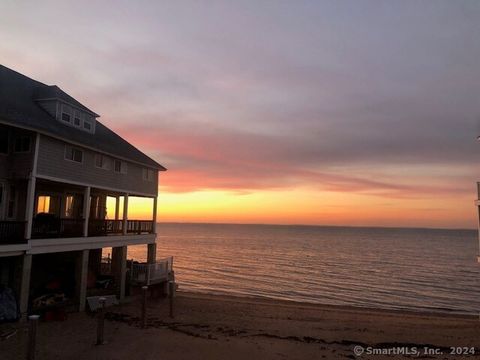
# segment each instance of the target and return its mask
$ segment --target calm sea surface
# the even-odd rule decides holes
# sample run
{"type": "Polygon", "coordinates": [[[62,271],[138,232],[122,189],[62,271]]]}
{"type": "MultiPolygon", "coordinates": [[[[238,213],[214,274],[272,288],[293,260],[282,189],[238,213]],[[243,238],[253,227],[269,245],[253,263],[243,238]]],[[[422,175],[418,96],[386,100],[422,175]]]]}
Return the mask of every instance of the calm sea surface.
{"type": "MultiPolygon", "coordinates": [[[[173,254],[176,278],[182,290],[196,292],[261,297],[325,304],[348,305],[373,308],[423,310],[442,312],[475,313],[480,312],[480,264],[476,264],[477,244],[476,232],[468,230],[399,229],[295,226],[196,224],[158,224],[158,259],[173,254]]],[[[146,260],[146,246],[129,247],[129,258],[146,260]]]]}

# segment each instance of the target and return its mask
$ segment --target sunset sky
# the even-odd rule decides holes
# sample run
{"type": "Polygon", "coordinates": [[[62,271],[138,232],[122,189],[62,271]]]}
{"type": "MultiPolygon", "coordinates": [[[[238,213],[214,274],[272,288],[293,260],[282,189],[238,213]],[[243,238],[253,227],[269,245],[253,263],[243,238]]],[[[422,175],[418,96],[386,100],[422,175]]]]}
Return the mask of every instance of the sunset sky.
{"type": "MultiPolygon", "coordinates": [[[[165,221],[452,227],[476,227],[475,182],[480,179],[478,165],[480,105],[480,1],[467,1],[121,1],[42,1],[1,1],[0,5],[0,63],[50,85],[54,83],[102,116],[98,119],[170,170],[160,175],[159,221],[165,221]]],[[[139,216],[147,210],[138,206],[139,216]]]]}

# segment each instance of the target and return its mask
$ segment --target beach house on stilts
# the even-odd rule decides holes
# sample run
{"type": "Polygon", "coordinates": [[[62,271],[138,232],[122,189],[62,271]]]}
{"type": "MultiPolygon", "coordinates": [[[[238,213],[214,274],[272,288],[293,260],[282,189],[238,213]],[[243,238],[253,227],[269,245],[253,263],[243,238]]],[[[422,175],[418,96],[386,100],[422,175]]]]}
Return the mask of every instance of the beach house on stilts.
{"type": "Polygon", "coordinates": [[[98,115],[58,87],[44,84],[0,65],[0,293],[8,290],[15,299],[20,314],[24,315],[36,307],[45,307],[60,302],[70,302],[71,306],[81,310],[85,309],[87,296],[99,288],[110,288],[121,300],[125,295],[127,283],[127,246],[145,244],[148,248],[148,262],[154,265],[156,249],[156,215],[159,171],[167,170],[98,121],[98,115]],[[137,197],[151,208],[150,217],[140,219],[130,216],[132,199],[137,197]],[[102,273],[102,251],[110,247],[110,276],[102,273]]]}

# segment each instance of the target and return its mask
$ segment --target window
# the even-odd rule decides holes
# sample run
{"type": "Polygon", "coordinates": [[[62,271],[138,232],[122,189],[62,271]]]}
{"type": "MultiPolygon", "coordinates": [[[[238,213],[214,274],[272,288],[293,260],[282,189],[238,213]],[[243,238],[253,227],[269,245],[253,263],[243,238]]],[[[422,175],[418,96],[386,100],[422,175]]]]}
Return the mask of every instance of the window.
{"type": "Polygon", "coordinates": [[[83,151],[77,148],[72,147],[67,145],[65,149],[65,159],[68,160],[80,163],[84,162],[83,161],[83,151]]]}
{"type": "Polygon", "coordinates": [[[143,180],[151,182],[155,181],[154,180],[154,172],[153,170],[144,168],[142,172],[143,180]]]}
{"type": "Polygon", "coordinates": [[[70,122],[70,115],[66,113],[62,113],[62,120],[66,122],[70,122]]]}
{"type": "Polygon", "coordinates": [[[74,196],[72,195],[67,195],[65,199],[65,205],[64,216],[67,218],[72,218],[74,214],[74,196]]]}
{"type": "Polygon", "coordinates": [[[74,125],[80,127],[81,125],[81,112],[77,110],[75,110],[74,113],[74,125]]]}
{"type": "Polygon", "coordinates": [[[4,129],[1,129],[0,132],[0,154],[8,154],[9,150],[9,135],[8,130],[4,129]]]}
{"type": "Polygon", "coordinates": [[[50,211],[50,200],[51,200],[50,196],[38,196],[37,203],[37,214],[42,213],[49,213],[50,211]]]}
{"type": "Polygon", "coordinates": [[[3,208],[3,204],[4,192],[4,186],[1,182],[0,184],[0,218],[3,217],[3,210],[2,212],[3,208]]]}
{"type": "Polygon", "coordinates": [[[26,152],[30,152],[30,137],[26,136],[20,136],[15,139],[14,149],[16,153],[26,152]]]}
{"type": "Polygon", "coordinates": [[[127,172],[127,164],[124,162],[120,160],[115,159],[114,162],[114,171],[117,173],[126,174],[127,172]]]}
{"type": "Polygon", "coordinates": [[[91,122],[88,120],[84,120],[83,126],[85,129],[90,131],[92,127],[91,122]]]}
{"type": "Polygon", "coordinates": [[[71,121],[71,110],[70,106],[63,104],[62,103],[62,108],[61,117],[62,121],[64,121],[70,123],[71,121]]]}
{"type": "Polygon", "coordinates": [[[17,196],[16,187],[12,185],[10,188],[9,198],[7,206],[7,218],[13,219],[16,215],[16,200],[17,196]]]}
{"type": "Polygon", "coordinates": [[[100,154],[96,154],[95,157],[95,165],[98,169],[99,168],[106,170],[110,170],[111,164],[111,159],[104,155],[100,154]]]}

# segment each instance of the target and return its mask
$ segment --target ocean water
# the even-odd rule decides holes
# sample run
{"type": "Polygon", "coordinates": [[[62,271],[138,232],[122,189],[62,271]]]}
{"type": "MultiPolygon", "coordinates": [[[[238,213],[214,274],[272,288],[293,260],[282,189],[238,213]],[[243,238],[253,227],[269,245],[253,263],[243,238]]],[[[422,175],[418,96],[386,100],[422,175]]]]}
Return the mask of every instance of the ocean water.
{"type": "MultiPolygon", "coordinates": [[[[157,258],[173,255],[175,275],[181,290],[205,293],[260,297],[323,304],[344,305],[373,308],[478,314],[480,310],[480,264],[476,263],[477,245],[476,231],[464,230],[370,228],[298,226],[199,224],[162,224],[158,225],[157,258]]],[[[129,258],[146,260],[146,246],[129,247],[129,258]]]]}

